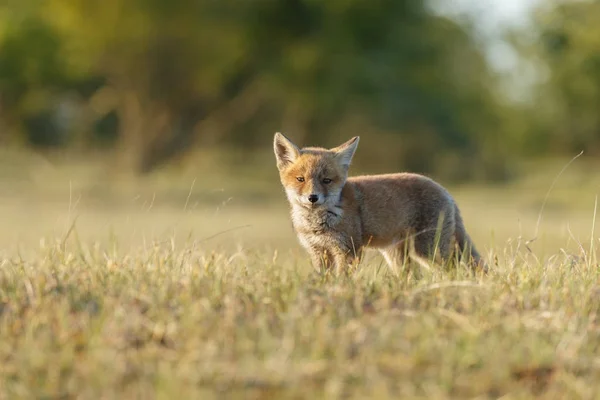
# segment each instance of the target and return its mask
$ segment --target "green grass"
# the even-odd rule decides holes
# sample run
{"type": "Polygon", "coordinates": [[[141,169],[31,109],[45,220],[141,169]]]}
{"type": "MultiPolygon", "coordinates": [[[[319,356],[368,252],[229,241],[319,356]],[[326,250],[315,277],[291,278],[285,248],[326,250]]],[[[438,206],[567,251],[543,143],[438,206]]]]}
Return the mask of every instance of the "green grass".
{"type": "Polygon", "coordinates": [[[461,206],[469,232],[490,263],[490,275],[473,277],[465,268],[418,267],[418,276],[405,272],[394,278],[378,255],[370,255],[357,271],[338,277],[315,273],[293,236],[281,188],[265,179],[264,193],[244,198],[244,190],[229,192],[236,183],[216,174],[195,183],[186,175],[171,182],[145,182],[119,197],[99,189],[97,183],[88,190],[75,175],[43,172],[41,189],[28,185],[5,185],[0,200],[0,335],[0,398],[92,398],[194,399],[227,398],[388,398],[392,399],[495,398],[597,398],[600,393],[600,271],[596,257],[597,238],[593,232],[597,175],[588,176],[590,169],[565,174],[551,193],[538,229],[537,220],[542,202],[559,166],[542,178],[528,178],[504,187],[451,187],[461,206]]]}
{"type": "Polygon", "coordinates": [[[376,261],[347,276],[336,277],[318,274],[296,259],[263,252],[212,253],[192,246],[176,251],[167,242],[136,253],[117,254],[83,246],[77,251],[65,250],[60,244],[49,246],[30,259],[4,258],[0,275],[0,398],[301,398],[483,398],[544,396],[548,398],[594,398],[600,387],[599,271],[596,264],[560,255],[542,264],[513,254],[515,261],[493,267],[490,276],[474,278],[465,270],[423,269],[419,280],[406,273],[397,279],[376,261]]]}

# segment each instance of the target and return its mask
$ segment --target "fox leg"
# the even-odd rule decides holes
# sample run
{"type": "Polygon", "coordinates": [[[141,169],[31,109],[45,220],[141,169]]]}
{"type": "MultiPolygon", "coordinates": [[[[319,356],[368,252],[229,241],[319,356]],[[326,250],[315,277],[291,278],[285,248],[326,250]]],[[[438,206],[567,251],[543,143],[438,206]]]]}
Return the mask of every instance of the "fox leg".
{"type": "Polygon", "coordinates": [[[358,267],[358,266],[362,259],[363,252],[362,247],[358,247],[360,248],[354,248],[348,253],[347,254],[346,260],[347,264],[354,268],[358,267]]]}
{"type": "Polygon", "coordinates": [[[322,257],[318,255],[318,253],[311,251],[309,251],[310,259],[314,269],[318,271],[322,269],[324,263],[323,262],[322,257]]]}
{"type": "Polygon", "coordinates": [[[399,267],[404,266],[410,249],[411,241],[407,239],[408,240],[403,240],[397,244],[391,246],[380,250],[380,252],[383,256],[387,264],[391,271],[395,276],[399,276],[399,267]]]}
{"type": "Polygon", "coordinates": [[[342,250],[337,248],[326,249],[320,248],[310,248],[308,251],[310,255],[311,262],[315,270],[320,271],[324,269],[334,269],[338,274],[341,270],[345,269],[350,262],[350,258],[348,254],[342,250]]]}
{"type": "Polygon", "coordinates": [[[333,265],[335,268],[336,274],[340,274],[343,270],[347,270],[350,266],[352,268],[357,266],[360,262],[362,255],[362,247],[353,246],[353,248],[349,250],[337,246],[331,249],[330,252],[332,256],[333,265]]]}
{"type": "Polygon", "coordinates": [[[398,269],[398,261],[397,250],[394,248],[387,248],[389,249],[380,250],[380,252],[383,256],[390,270],[395,276],[399,276],[398,269]]]}
{"type": "Polygon", "coordinates": [[[444,262],[448,261],[451,255],[452,251],[453,238],[455,233],[456,221],[454,212],[452,210],[445,213],[441,213],[437,219],[432,219],[419,231],[415,232],[414,237],[414,249],[417,256],[430,260],[434,259],[439,262],[444,262]]]}
{"type": "Polygon", "coordinates": [[[331,256],[323,248],[313,247],[312,246],[307,248],[307,251],[310,257],[311,263],[313,267],[316,271],[320,271],[324,268],[327,268],[331,263],[331,256]]]}

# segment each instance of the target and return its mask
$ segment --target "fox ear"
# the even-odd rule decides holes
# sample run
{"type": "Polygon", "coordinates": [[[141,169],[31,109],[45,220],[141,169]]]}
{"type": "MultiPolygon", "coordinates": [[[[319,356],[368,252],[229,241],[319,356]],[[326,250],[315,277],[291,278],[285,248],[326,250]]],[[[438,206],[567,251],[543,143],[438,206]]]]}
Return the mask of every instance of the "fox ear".
{"type": "Polygon", "coordinates": [[[336,153],[336,158],[341,166],[346,169],[349,168],[351,162],[359,142],[359,138],[360,137],[356,136],[343,144],[330,150],[336,153]]]}
{"type": "Polygon", "coordinates": [[[274,152],[276,157],[277,165],[278,169],[281,170],[291,163],[295,161],[300,154],[300,151],[296,145],[295,145],[287,138],[281,133],[277,132],[274,137],[274,152]]]}

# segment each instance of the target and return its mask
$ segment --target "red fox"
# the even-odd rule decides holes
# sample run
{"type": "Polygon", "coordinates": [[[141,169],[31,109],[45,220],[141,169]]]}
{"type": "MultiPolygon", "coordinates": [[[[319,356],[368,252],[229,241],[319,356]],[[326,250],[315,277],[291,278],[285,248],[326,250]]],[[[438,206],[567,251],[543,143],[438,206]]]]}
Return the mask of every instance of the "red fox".
{"type": "Polygon", "coordinates": [[[301,244],[307,251],[315,268],[332,267],[339,272],[351,265],[357,265],[361,258],[364,246],[380,250],[391,269],[395,272],[407,254],[427,258],[436,257],[449,262],[456,248],[466,255],[472,267],[480,267],[485,271],[486,267],[466,231],[457,205],[446,189],[431,179],[418,174],[404,173],[348,177],[348,171],[360,138],[356,137],[333,149],[313,147],[299,148],[281,133],[276,133],[274,139],[274,150],[281,180],[291,207],[292,223],[301,244]]]}

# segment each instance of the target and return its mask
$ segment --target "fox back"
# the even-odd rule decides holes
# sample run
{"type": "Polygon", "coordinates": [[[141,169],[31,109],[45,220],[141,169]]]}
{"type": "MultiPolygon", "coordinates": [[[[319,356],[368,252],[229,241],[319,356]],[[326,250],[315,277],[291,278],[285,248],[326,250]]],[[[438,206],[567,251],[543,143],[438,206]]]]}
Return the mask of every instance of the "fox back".
{"type": "Polygon", "coordinates": [[[333,149],[310,147],[300,149],[282,134],[276,133],[274,141],[274,149],[281,180],[291,207],[292,223],[301,243],[309,253],[315,266],[333,266],[339,270],[350,264],[358,263],[364,247],[376,248],[381,251],[389,265],[395,270],[400,261],[408,254],[429,258],[433,255],[447,261],[456,249],[467,254],[474,265],[481,265],[481,258],[465,230],[463,221],[456,203],[446,189],[431,179],[418,174],[402,173],[379,175],[348,177],[348,170],[359,141],[356,137],[333,149]]]}

